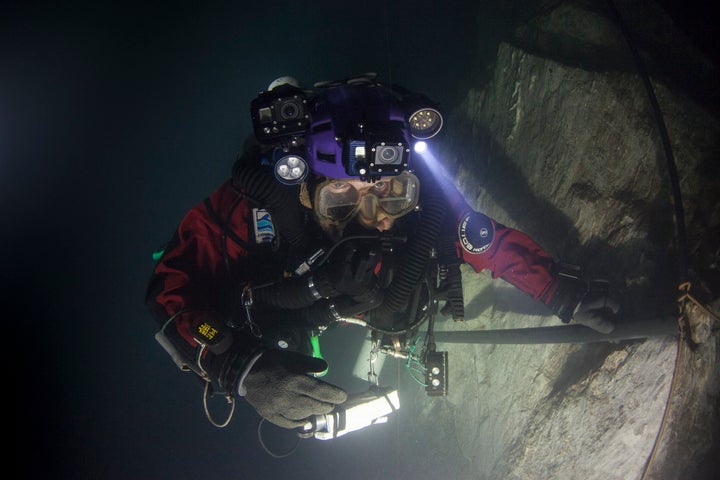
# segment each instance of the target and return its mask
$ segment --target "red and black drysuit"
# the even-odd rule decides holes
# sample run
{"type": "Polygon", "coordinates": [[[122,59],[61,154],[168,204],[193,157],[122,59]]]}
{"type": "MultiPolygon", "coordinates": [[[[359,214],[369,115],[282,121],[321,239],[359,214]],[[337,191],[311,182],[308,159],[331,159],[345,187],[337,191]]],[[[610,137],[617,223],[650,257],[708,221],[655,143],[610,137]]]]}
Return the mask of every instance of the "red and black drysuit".
{"type": "MultiPolygon", "coordinates": [[[[246,285],[257,286],[277,282],[301,288],[308,284],[304,276],[287,277],[283,272],[288,271],[287,259],[293,256],[282,246],[284,237],[281,226],[271,242],[264,243],[267,238],[257,240],[256,220],[265,206],[239,185],[234,171],[234,176],[221,185],[210,197],[190,210],[183,219],[154,269],[147,292],[146,302],[161,329],[187,363],[197,371],[198,362],[205,377],[216,382],[228,392],[235,394],[238,380],[249,359],[264,348],[263,340],[250,332],[241,300],[241,293],[246,285]],[[230,329],[232,344],[226,351],[216,352],[201,348],[193,332],[199,324],[212,318],[216,325],[233,324],[241,328],[230,329]]],[[[486,216],[471,209],[458,193],[454,191],[452,199],[445,198],[445,220],[453,230],[456,259],[472,266],[475,271],[489,270],[494,278],[501,278],[545,304],[564,321],[568,322],[583,292],[569,289],[553,273],[555,263],[545,250],[524,233],[507,227],[486,216]]],[[[306,222],[302,228],[317,230],[309,210],[301,206],[288,212],[276,205],[272,218],[286,216],[293,222],[306,222]]],[[[251,315],[263,331],[282,314],[277,311],[270,315],[251,315]]],[[[310,311],[324,300],[303,292],[303,309],[310,311]]],[[[295,242],[300,250],[310,253],[314,250],[311,237],[304,245],[292,237],[285,244],[295,242]]],[[[288,189],[289,194],[282,201],[299,203],[296,190],[288,189]]],[[[276,193],[267,196],[277,202],[276,193]]],[[[422,191],[424,179],[420,177],[422,191]]]]}

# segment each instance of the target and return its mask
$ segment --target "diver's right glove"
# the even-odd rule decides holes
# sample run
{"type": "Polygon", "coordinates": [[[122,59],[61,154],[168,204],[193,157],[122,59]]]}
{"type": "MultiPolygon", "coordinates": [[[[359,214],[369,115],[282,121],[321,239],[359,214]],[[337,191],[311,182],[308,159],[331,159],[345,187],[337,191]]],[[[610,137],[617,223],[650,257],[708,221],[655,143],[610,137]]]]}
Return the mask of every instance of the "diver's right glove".
{"type": "Polygon", "coordinates": [[[615,323],[620,311],[620,306],[610,293],[608,283],[600,280],[587,281],[565,276],[558,276],[558,285],[548,305],[551,311],[565,323],[572,323],[582,325],[604,334],[611,333],[614,329],[615,323]]]}
{"type": "Polygon", "coordinates": [[[307,418],[313,415],[321,415],[329,413],[337,405],[347,400],[347,393],[339,388],[309,375],[311,373],[322,373],[327,367],[327,363],[323,360],[291,351],[277,350],[266,350],[257,360],[245,377],[239,388],[243,390],[247,401],[261,416],[274,424],[284,428],[295,428],[304,425],[307,418]]]}
{"type": "Polygon", "coordinates": [[[333,252],[328,260],[314,271],[312,276],[315,287],[320,295],[327,298],[331,298],[341,295],[348,295],[352,297],[362,296],[376,288],[376,278],[374,272],[380,258],[379,253],[365,244],[349,241],[338,247],[337,251],[333,252]]]}
{"type": "Polygon", "coordinates": [[[605,285],[600,284],[593,285],[594,282],[590,282],[588,291],[574,310],[571,322],[589,327],[601,333],[609,334],[614,330],[615,320],[620,310],[620,306],[616,300],[611,297],[605,285]]]}

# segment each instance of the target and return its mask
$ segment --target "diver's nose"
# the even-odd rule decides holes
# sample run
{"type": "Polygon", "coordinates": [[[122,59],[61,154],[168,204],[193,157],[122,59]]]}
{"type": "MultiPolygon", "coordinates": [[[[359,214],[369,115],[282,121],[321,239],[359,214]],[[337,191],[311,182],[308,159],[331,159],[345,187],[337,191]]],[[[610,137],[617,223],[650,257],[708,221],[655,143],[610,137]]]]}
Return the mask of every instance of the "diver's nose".
{"type": "Polygon", "coordinates": [[[376,216],[376,229],[381,232],[388,230],[392,227],[393,223],[393,219],[392,219],[386,214],[379,209],[378,208],[378,212],[376,216]]]}

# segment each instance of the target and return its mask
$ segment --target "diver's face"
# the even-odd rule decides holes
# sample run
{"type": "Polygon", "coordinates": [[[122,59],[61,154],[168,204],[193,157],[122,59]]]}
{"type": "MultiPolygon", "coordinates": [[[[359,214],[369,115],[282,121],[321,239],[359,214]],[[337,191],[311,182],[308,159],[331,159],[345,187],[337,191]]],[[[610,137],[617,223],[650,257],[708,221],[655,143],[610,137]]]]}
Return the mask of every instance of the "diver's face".
{"type": "Polygon", "coordinates": [[[338,235],[350,221],[356,220],[364,228],[385,231],[391,229],[396,219],[412,211],[417,203],[419,184],[417,177],[407,171],[396,176],[382,177],[374,182],[367,182],[356,178],[328,179],[317,186],[313,204],[314,210],[319,223],[328,232],[338,235]]]}
{"type": "Polygon", "coordinates": [[[391,179],[383,177],[373,184],[368,184],[367,182],[355,179],[347,179],[340,181],[345,185],[356,189],[360,194],[357,212],[355,218],[359,224],[368,229],[376,229],[380,231],[386,231],[392,228],[395,218],[391,218],[382,208],[378,208],[377,203],[377,192],[383,192],[389,188],[391,179]]]}

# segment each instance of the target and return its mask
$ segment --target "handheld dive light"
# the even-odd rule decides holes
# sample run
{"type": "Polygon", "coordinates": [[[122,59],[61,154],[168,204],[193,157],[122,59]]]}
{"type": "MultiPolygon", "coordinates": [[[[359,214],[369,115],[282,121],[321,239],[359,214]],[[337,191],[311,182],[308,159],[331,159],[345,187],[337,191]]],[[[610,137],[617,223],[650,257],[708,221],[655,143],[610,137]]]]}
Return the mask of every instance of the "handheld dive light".
{"type": "Polygon", "coordinates": [[[400,404],[397,390],[386,388],[373,387],[367,392],[350,397],[346,402],[336,407],[331,413],[323,415],[317,415],[310,417],[305,425],[297,429],[298,435],[302,438],[314,437],[321,440],[330,440],[375,424],[387,423],[388,415],[400,409],[400,404]]]}

